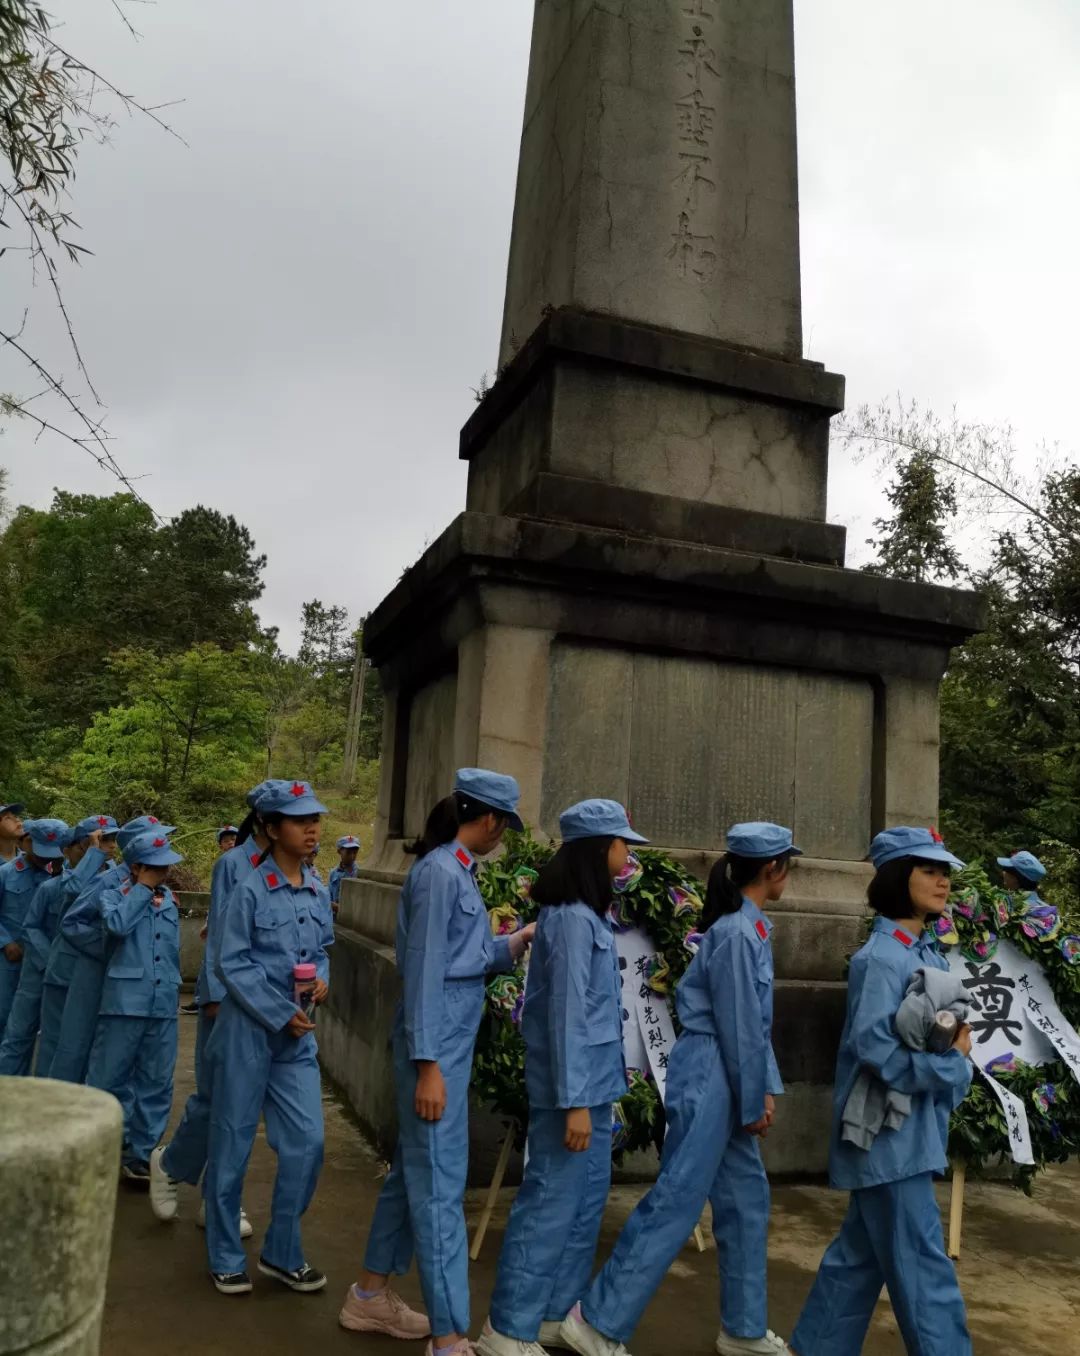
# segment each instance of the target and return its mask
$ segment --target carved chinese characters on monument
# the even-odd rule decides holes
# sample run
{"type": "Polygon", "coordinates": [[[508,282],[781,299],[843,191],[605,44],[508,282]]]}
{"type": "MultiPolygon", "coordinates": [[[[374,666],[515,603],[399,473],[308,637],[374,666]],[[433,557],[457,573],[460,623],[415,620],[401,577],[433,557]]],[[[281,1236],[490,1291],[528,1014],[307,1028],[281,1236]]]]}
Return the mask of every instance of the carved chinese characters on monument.
{"type": "Polygon", "coordinates": [[[711,0],[691,0],[679,8],[687,26],[677,51],[680,94],[673,105],[678,146],[678,172],[672,180],[680,207],[667,258],[672,261],[679,277],[705,284],[713,277],[717,261],[715,236],[704,228],[709,224],[702,210],[717,191],[713,146],[717,107],[710,95],[720,77],[718,56],[710,40],[716,16],[711,0]]]}

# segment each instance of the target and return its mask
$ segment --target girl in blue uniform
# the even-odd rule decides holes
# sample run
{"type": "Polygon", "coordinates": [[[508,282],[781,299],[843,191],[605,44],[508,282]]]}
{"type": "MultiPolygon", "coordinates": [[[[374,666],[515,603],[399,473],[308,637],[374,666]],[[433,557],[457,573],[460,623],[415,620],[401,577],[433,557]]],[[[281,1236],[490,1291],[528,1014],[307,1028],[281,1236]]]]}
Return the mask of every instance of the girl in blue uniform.
{"type": "Polygon", "coordinates": [[[762,908],[780,898],[787,883],[791,858],[800,854],[789,830],[767,822],[736,825],[727,834],[727,852],[710,875],[698,952],[676,990],[677,1011],[683,1028],[670,1057],[666,1092],[667,1129],[658,1179],[626,1224],[609,1260],[561,1327],[563,1344],[584,1356],[628,1356],[626,1346],[646,1306],[699,1221],[706,1199],[710,1199],[721,1281],[721,1330],[715,1346],[720,1356],[775,1356],[788,1348],[767,1326],[767,1237],[771,1197],[757,1142],[772,1126],[776,1097],[783,1089],[772,1048],[773,974],[769,921],[762,908]]]}
{"type": "Polygon", "coordinates": [[[109,942],[100,1006],[88,1065],[87,1084],[110,1093],[125,1105],[123,1162],[130,1176],[148,1179],[150,1154],[166,1129],[171,1108],[177,1048],[177,1003],[180,983],[179,954],[179,913],[173,893],[163,885],[170,866],[182,861],[165,834],[151,831],[136,835],[124,848],[127,879],[102,889],[97,906],[109,942]]]}
{"type": "Polygon", "coordinates": [[[45,819],[23,822],[24,835],[29,839],[29,851],[0,866],[0,1039],[4,1035],[9,1013],[14,1003],[22,972],[24,957],[28,944],[24,922],[38,888],[51,878],[54,867],[58,875],[69,832],[67,825],[61,820],[45,819]]]}
{"type": "MultiPolygon", "coordinates": [[[[215,861],[211,878],[210,901],[203,958],[197,978],[195,1000],[198,1016],[195,1049],[195,1092],[189,1097],[180,1123],[169,1143],[156,1149],[150,1159],[150,1204],[154,1215],[163,1222],[173,1221],[178,1214],[180,1182],[196,1185],[202,1180],[207,1162],[213,1075],[207,1052],[210,1034],[226,990],[211,966],[224,914],[240,880],[257,867],[270,844],[257,808],[261,797],[275,788],[291,788],[292,782],[267,780],[252,788],[246,796],[249,812],[242,825],[231,832],[237,841],[215,861]]],[[[250,1237],[253,1229],[244,1211],[240,1212],[240,1237],[250,1237]]],[[[206,1224],[205,1200],[198,1219],[203,1228],[206,1224]]]]}
{"type": "Polygon", "coordinates": [[[947,969],[929,926],[948,904],[951,868],[963,866],[929,829],[900,827],[878,835],[870,849],[876,872],[867,895],[877,916],[870,939],[852,958],[848,983],[847,1016],[837,1061],[830,1168],[832,1186],[851,1192],[849,1210],[839,1235],[825,1253],[814,1285],[790,1342],[797,1356],[858,1356],[883,1284],[887,1288],[909,1356],[970,1356],[972,1349],[955,1269],[946,1254],[932,1179],[945,1171],[949,1119],[970,1085],[970,1029],[962,1028],[953,1049],[944,1054],[916,1052],[899,1041],[893,1021],[916,969],[947,969]],[[867,1151],[841,1139],[841,1118],[861,1071],[868,1070],[888,1088],[911,1097],[911,1110],[898,1128],[880,1130],[867,1151]]]}
{"type": "Polygon", "coordinates": [[[233,1295],[252,1291],[241,1238],[241,1193],[261,1114],[265,1119],[267,1140],[278,1159],[269,1226],[258,1263],[258,1271],[301,1293],[323,1289],[327,1278],[305,1261],[299,1224],[314,1194],[323,1159],[323,1115],[313,1013],[328,995],[330,945],[334,938],[327,895],[304,863],[319,835],[321,816],[327,812],[306,782],[274,783],[256,802],[269,845],[258,866],[242,877],[214,926],[211,965],[225,992],[206,1047],[212,1080],[208,1158],[204,1188],[210,1273],[219,1292],[233,1295]],[[298,1004],[293,969],[302,964],[316,967],[309,1013],[298,1004]]]}
{"type": "Polygon", "coordinates": [[[530,964],[522,1024],[526,1048],[526,1083],[530,1107],[526,1173],[511,1214],[503,1246],[489,1320],[476,1346],[479,1356],[544,1356],[542,1341],[558,1341],[560,1324],[588,1284],[611,1178],[611,1108],[627,1089],[622,1040],[622,1003],[618,956],[609,915],[614,880],[627,864],[630,844],[648,841],[631,828],[624,807],[610,800],[588,800],[565,811],[560,820],[561,849],[541,871],[531,895],[541,908],[530,964]]]}
{"type": "Polygon", "coordinates": [[[470,1316],[467,1242],[463,1205],[468,1157],[468,1091],[476,1035],[483,1012],[486,974],[510,969],[536,931],[532,925],[511,936],[494,937],[476,881],[477,859],[496,850],[506,829],[523,827],[516,811],[520,793],[515,779],[480,769],[463,769],[457,773],[453,794],[433,809],[421,839],[411,848],[418,857],[405,882],[399,907],[396,951],[404,991],[392,1035],[399,1122],[399,1141],[391,1171],[379,1196],[359,1284],[350,1289],[338,1320],[345,1328],[416,1340],[434,1333],[427,1352],[467,1353],[470,1316]],[[407,1272],[415,1254],[429,1317],[410,1310],[389,1287],[389,1277],[407,1272]]]}
{"type": "Polygon", "coordinates": [[[80,888],[74,878],[74,871],[90,846],[107,834],[115,834],[117,826],[109,816],[100,816],[81,820],[63,839],[62,846],[66,864],[60,874],[54,875],[36,890],[24,921],[26,943],[19,986],[0,1048],[0,1074],[29,1075],[39,1031],[39,1073],[48,1068],[52,1057],[52,1040],[47,1039],[43,1014],[45,976],[52,944],[57,932],[60,916],[80,888]]]}

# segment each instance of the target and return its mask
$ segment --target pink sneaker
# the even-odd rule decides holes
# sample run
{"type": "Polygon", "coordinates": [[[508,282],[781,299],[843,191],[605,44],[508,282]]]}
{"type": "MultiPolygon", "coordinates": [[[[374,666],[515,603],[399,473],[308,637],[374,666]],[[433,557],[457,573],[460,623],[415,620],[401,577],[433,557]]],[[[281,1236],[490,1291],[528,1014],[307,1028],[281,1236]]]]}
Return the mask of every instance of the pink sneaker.
{"type": "Polygon", "coordinates": [[[349,1291],[339,1317],[339,1324],[348,1330],[382,1333],[397,1339],[415,1341],[431,1336],[431,1328],[426,1316],[411,1309],[389,1286],[370,1298],[360,1298],[354,1285],[349,1291]]]}
{"type": "Polygon", "coordinates": [[[476,1356],[476,1349],[468,1339],[463,1339],[449,1347],[435,1347],[433,1340],[428,1343],[425,1352],[425,1356],[476,1356]]]}

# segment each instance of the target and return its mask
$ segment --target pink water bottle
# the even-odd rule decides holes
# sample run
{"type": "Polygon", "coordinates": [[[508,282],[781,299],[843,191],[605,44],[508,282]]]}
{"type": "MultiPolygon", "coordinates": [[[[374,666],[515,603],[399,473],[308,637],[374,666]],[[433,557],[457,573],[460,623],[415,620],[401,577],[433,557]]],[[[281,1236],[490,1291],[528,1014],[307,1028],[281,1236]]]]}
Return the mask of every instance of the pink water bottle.
{"type": "Polygon", "coordinates": [[[309,1016],[308,1010],[313,1007],[315,981],[317,977],[316,965],[308,963],[295,965],[293,969],[294,991],[294,1003],[309,1016]]]}

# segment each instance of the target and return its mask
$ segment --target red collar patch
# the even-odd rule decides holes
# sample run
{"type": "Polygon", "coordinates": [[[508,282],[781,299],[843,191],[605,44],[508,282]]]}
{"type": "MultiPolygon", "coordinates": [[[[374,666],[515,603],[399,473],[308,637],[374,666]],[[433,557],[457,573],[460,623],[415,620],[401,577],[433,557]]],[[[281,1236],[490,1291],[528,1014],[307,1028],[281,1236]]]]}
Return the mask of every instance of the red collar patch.
{"type": "Polygon", "coordinates": [[[904,930],[897,928],[892,932],[891,936],[907,948],[910,948],[913,944],[913,940],[904,930]]]}
{"type": "Polygon", "coordinates": [[[15,871],[22,871],[26,869],[26,863],[24,859],[20,858],[16,860],[15,871]]]}
{"type": "Polygon", "coordinates": [[[473,863],[472,859],[465,849],[458,847],[455,852],[454,855],[461,865],[467,869],[471,869],[473,863]]]}
{"type": "Polygon", "coordinates": [[[758,919],[754,925],[756,931],[762,941],[768,941],[769,932],[767,927],[763,920],[758,919]]]}
{"type": "Polygon", "coordinates": [[[266,877],[267,885],[271,888],[276,888],[279,884],[279,880],[276,873],[271,872],[266,877]]]}
{"type": "Polygon", "coordinates": [[[259,863],[261,854],[259,852],[251,853],[250,860],[252,866],[257,867],[259,863]]]}

